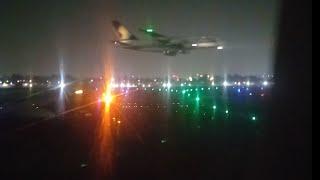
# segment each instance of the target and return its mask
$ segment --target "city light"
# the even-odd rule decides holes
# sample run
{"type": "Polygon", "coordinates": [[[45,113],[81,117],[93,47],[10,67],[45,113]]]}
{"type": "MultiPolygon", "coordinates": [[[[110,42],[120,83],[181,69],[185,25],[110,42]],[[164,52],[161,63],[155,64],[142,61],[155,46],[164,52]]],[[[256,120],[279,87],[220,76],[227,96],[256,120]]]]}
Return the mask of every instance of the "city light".
{"type": "Polygon", "coordinates": [[[216,104],[215,106],[214,104],[213,109],[216,110],[217,108],[216,104]]]}
{"type": "Polygon", "coordinates": [[[83,94],[83,90],[76,90],[74,93],[77,95],[79,95],[83,94]]]}
{"type": "Polygon", "coordinates": [[[2,87],[9,87],[9,84],[5,83],[4,84],[3,82],[2,87]]]}
{"type": "Polygon", "coordinates": [[[254,117],[250,118],[254,121],[258,120],[257,119],[256,116],[252,116],[254,117]]]}
{"type": "Polygon", "coordinates": [[[224,80],[223,85],[225,87],[229,86],[229,84],[226,80],[225,82],[224,80]]]}
{"type": "Polygon", "coordinates": [[[264,86],[268,86],[269,84],[269,82],[268,81],[264,81],[263,84],[264,86]]]}
{"type": "Polygon", "coordinates": [[[194,43],[193,45],[192,43],[192,47],[198,47],[198,44],[194,43]]]}

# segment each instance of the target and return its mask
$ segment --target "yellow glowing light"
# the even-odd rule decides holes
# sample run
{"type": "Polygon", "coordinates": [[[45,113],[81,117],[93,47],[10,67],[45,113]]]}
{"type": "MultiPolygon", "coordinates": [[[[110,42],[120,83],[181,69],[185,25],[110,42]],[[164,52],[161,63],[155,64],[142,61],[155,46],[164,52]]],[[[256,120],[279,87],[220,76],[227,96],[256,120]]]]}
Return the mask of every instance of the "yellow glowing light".
{"type": "Polygon", "coordinates": [[[83,94],[83,90],[76,90],[75,93],[77,95],[82,95],[83,94]]]}
{"type": "Polygon", "coordinates": [[[113,95],[112,97],[111,92],[106,92],[108,93],[104,93],[103,96],[102,100],[107,104],[109,105],[109,103],[110,105],[113,100],[113,95]]]}

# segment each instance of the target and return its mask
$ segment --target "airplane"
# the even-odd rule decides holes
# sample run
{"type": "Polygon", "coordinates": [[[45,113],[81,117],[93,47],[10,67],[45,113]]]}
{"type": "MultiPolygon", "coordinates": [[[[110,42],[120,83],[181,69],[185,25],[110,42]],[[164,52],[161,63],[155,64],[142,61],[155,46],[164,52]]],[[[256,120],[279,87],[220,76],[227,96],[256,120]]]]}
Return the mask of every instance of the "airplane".
{"type": "Polygon", "coordinates": [[[152,28],[143,29],[139,29],[139,31],[145,34],[152,41],[148,42],[141,40],[131,33],[129,31],[124,25],[117,21],[112,21],[112,25],[114,29],[115,33],[118,39],[111,42],[117,47],[132,50],[146,52],[162,53],[168,56],[175,56],[179,54],[188,54],[192,50],[200,49],[205,48],[215,48],[218,50],[222,50],[224,47],[216,40],[211,38],[205,37],[197,38],[196,40],[172,38],[158,33],[152,28]]]}

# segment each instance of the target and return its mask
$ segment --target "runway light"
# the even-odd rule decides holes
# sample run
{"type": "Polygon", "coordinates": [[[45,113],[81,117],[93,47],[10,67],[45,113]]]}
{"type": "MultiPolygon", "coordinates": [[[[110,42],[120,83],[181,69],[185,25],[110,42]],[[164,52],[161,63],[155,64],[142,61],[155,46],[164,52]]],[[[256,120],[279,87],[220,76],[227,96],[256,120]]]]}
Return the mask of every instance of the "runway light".
{"type": "Polygon", "coordinates": [[[217,108],[216,104],[215,106],[214,104],[213,109],[216,110],[217,108]]]}
{"type": "Polygon", "coordinates": [[[229,114],[229,110],[226,110],[225,113],[228,114],[229,114]]]}
{"type": "Polygon", "coordinates": [[[254,117],[250,118],[254,121],[258,120],[257,119],[256,116],[252,116],[254,117]]]}
{"type": "Polygon", "coordinates": [[[223,85],[225,87],[229,86],[229,84],[226,80],[225,82],[224,80],[223,85]]]}
{"type": "Polygon", "coordinates": [[[112,97],[111,92],[107,92],[103,94],[103,99],[102,97],[103,102],[107,104],[108,105],[110,105],[113,100],[113,95],[112,97]]]}
{"type": "Polygon", "coordinates": [[[200,101],[200,97],[196,97],[196,101],[199,102],[200,101]]]}
{"type": "Polygon", "coordinates": [[[83,94],[83,90],[76,90],[75,93],[76,95],[80,95],[83,94]]]}
{"type": "Polygon", "coordinates": [[[61,82],[59,86],[61,89],[64,89],[66,85],[64,82],[61,82]]]}

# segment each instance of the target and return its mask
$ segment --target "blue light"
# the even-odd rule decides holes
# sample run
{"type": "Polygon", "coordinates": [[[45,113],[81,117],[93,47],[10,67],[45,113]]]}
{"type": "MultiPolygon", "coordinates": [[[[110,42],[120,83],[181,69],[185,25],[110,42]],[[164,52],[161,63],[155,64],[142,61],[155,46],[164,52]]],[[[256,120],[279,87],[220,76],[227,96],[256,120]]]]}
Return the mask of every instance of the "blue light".
{"type": "Polygon", "coordinates": [[[241,89],[238,89],[238,93],[241,93],[241,89]]]}

